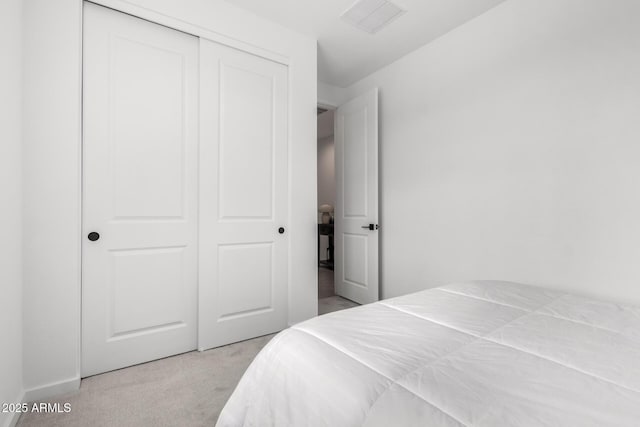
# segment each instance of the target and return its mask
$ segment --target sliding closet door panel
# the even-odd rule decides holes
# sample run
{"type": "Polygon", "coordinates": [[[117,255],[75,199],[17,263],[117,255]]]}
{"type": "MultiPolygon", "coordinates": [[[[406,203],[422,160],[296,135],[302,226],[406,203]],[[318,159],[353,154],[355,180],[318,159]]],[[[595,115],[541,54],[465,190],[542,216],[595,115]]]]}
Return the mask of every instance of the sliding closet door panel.
{"type": "Polygon", "coordinates": [[[219,188],[219,220],[245,220],[252,221],[256,219],[273,220],[274,172],[274,131],[273,78],[227,64],[221,64],[220,75],[221,88],[219,101],[222,114],[220,131],[219,162],[220,177],[219,188]]]}
{"type": "Polygon", "coordinates": [[[110,108],[114,169],[114,217],[119,219],[138,218],[184,218],[184,182],[185,166],[184,162],[185,140],[183,133],[183,103],[184,57],[182,53],[124,38],[114,37],[111,42],[110,108]]]}
{"type": "Polygon", "coordinates": [[[206,349],[278,331],[287,326],[288,188],[287,109],[287,68],[280,64],[205,40],[201,40],[201,67],[200,228],[200,264],[199,349],[206,349]]]}
{"type": "Polygon", "coordinates": [[[82,375],[87,376],[195,349],[197,345],[197,239],[198,38],[88,3],[84,4],[84,115],[83,262],[82,375]]]}

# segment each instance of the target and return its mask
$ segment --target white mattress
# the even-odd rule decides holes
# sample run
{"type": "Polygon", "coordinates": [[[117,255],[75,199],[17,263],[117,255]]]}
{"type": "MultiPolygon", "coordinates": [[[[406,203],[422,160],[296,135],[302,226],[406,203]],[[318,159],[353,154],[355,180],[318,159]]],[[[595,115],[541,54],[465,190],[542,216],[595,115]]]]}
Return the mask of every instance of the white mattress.
{"type": "Polygon", "coordinates": [[[258,355],[243,377],[219,418],[218,426],[514,426],[640,426],[640,308],[621,306],[508,282],[477,281],[454,284],[322,316],[299,324],[280,333],[258,355]]]}

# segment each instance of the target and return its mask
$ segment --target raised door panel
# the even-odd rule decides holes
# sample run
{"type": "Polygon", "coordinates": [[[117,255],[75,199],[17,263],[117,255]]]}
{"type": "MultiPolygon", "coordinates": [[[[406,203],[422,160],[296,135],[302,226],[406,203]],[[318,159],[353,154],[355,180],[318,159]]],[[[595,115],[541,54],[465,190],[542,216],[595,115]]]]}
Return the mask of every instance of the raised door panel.
{"type": "Polygon", "coordinates": [[[136,334],[152,332],[169,327],[184,327],[189,314],[184,311],[191,308],[182,304],[184,291],[183,287],[184,281],[183,273],[185,269],[185,247],[173,248],[118,250],[110,251],[111,259],[109,308],[110,313],[109,326],[110,334],[109,339],[130,337],[136,334]]]}
{"type": "Polygon", "coordinates": [[[259,313],[273,309],[273,287],[274,283],[273,270],[273,243],[255,243],[253,244],[220,245],[218,249],[218,275],[219,299],[221,308],[219,320],[221,320],[259,313]],[[237,268],[244,265],[244,268],[237,268]]]}
{"type": "Polygon", "coordinates": [[[367,153],[368,149],[367,138],[367,113],[366,108],[343,115],[344,124],[343,128],[344,136],[344,140],[349,142],[343,146],[344,164],[348,166],[343,169],[344,178],[342,182],[344,187],[342,200],[344,208],[344,216],[351,218],[366,218],[368,214],[367,197],[368,170],[367,169],[367,153]]]}
{"type": "Polygon", "coordinates": [[[344,233],[342,241],[344,258],[347,262],[345,262],[343,270],[343,280],[351,285],[366,288],[368,284],[368,238],[366,234],[356,234],[344,233]]]}
{"type": "Polygon", "coordinates": [[[273,219],[274,175],[274,104],[273,100],[274,80],[272,76],[262,74],[251,69],[247,70],[234,65],[222,63],[220,67],[220,123],[219,168],[220,172],[219,193],[219,216],[221,220],[230,219],[235,220],[273,219]]]}
{"type": "Polygon", "coordinates": [[[184,126],[185,102],[185,58],[183,53],[152,44],[113,35],[110,40],[109,63],[110,154],[115,218],[161,218],[182,217],[184,212],[185,156],[186,136],[184,126]]]}

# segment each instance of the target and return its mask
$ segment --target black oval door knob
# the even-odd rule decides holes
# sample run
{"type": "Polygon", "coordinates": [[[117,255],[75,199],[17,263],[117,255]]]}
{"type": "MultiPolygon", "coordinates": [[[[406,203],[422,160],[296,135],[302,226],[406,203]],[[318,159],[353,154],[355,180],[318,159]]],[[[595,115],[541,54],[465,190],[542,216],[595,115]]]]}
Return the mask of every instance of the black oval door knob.
{"type": "Polygon", "coordinates": [[[279,234],[283,234],[285,232],[285,228],[284,227],[280,227],[278,230],[279,234]]]}
{"type": "Polygon", "coordinates": [[[95,232],[90,232],[88,235],[88,239],[91,241],[97,241],[100,237],[99,233],[95,232]]]}

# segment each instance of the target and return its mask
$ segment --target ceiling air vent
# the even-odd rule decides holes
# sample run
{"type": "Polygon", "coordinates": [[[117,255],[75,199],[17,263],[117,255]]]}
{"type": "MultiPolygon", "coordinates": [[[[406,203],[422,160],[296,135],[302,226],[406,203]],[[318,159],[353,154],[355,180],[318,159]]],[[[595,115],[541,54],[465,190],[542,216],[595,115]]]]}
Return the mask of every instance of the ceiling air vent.
{"type": "Polygon", "coordinates": [[[341,15],[341,19],[358,28],[371,34],[376,33],[398,17],[405,13],[405,10],[390,2],[385,0],[359,0],[341,15]]]}

